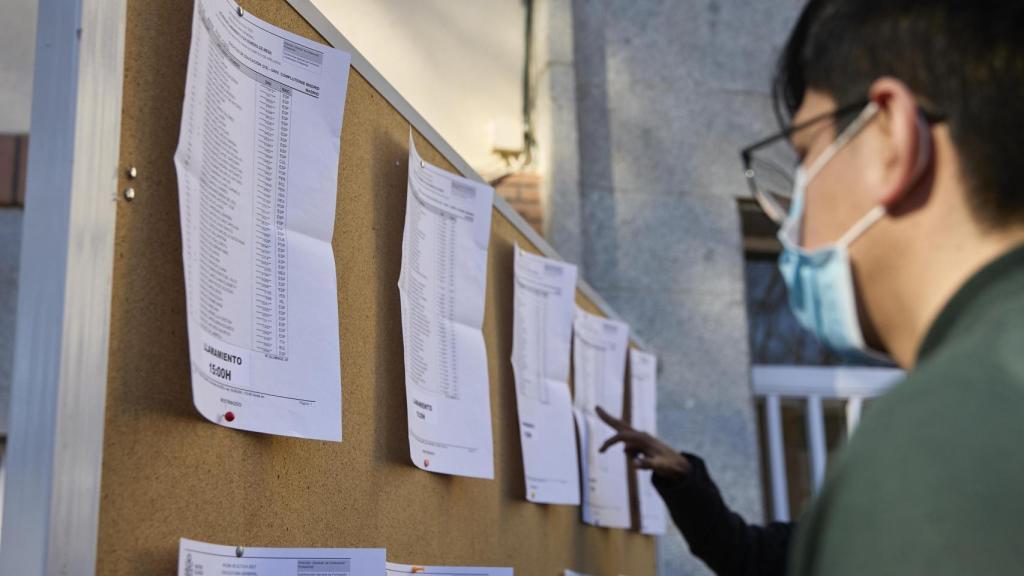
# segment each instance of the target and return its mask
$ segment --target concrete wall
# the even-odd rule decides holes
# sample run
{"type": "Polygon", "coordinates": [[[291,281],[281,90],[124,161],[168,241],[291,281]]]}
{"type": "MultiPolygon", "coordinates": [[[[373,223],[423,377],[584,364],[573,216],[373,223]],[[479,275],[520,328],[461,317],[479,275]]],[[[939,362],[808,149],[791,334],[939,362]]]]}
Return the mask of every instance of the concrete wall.
{"type": "Polygon", "coordinates": [[[525,55],[524,9],[522,0],[313,0],[315,4],[353,44],[474,168],[488,179],[505,171],[504,162],[491,153],[492,143],[490,125],[494,120],[520,134],[522,129],[522,78],[525,55]]]}
{"type": "Polygon", "coordinates": [[[0,4],[0,133],[25,133],[29,131],[30,110],[35,41],[35,29],[37,6],[37,0],[3,0],[0,4]]]}
{"type": "MultiPolygon", "coordinates": [[[[580,254],[584,276],[657,352],[660,359],[659,434],[676,447],[703,455],[729,504],[753,522],[764,520],[755,412],[751,396],[747,326],[744,298],[742,244],[735,198],[747,194],[737,151],[746,143],[775,129],[768,99],[772,65],[803,1],[797,0],[754,2],[731,0],[572,0],[576,121],[578,125],[579,187],[555,192],[567,196],[551,199],[550,235],[557,248],[580,254]]],[[[659,567],[662,574],[705,574],[707,569],[690,555],[680,536],[674,530],[659,543],[659,567]]]]}

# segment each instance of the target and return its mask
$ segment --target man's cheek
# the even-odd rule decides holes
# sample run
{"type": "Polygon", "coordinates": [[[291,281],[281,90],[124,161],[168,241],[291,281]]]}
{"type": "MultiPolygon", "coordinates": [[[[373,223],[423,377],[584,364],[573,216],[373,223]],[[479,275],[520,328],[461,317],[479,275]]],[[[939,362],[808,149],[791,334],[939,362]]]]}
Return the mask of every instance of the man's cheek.
{"type": "Polygon", "coordinates": [[[801,240],[803,247],[810,249],[816,249],[827,243],[827,238],[824,234],[828,227],[826,219],[830,216],[827,211],[827,203],[822,201],[821,186],[815,186],[808,190],[802,228],[803,232],[801,240]]]}
{"type": "Polygon", "coordinates": [[[842,183],[845,179],[840,170],[829,170],[822,173],[816,180],[808,191],[804,221],[804,246],[810,249],[818,248],[833,244],[843,235],[852,223],[848,215],[852,210],[850,203],[851,199],[845,192],[850,188],[842,183]]]}

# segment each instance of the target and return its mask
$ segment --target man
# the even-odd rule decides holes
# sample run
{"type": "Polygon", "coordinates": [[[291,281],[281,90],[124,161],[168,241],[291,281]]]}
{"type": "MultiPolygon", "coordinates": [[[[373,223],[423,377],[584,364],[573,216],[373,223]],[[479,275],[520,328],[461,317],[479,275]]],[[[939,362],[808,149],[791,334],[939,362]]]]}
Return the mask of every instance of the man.
{"type": "MultiPolygon", "coordinates": [[[[1024,572],[1024,539],[1018,531],[1024,512],[1024,308],[1024,178],[1018,168],[1024,152],[1024,2],[1002,0],[814,0],[807,5],[785,49],[776,83],[777,103],[793,123],[778,136],[744,150],[748,180],[767,215],[783,220],[780,235],[785,251],[779,263],[796,317],[830,346],[848,355],[876,357],[885,352],[909,372],[906,380],[876,402],[830,470],[821,493],[804,516],[792,542],[734,518],[729,530],[705,531],[723,567],[752,575],[767,567],[763,547],[788,547],[789,575],[1004,574],[1024,572]],[[777,146],[787,142],[796,153],[798,170],[778,165],[777,146]]],[[[707,473],[691,459],[673,457],[663,444],[609,418],[618,431],[609,444],[623,440],[640,467],[655,469],[655,483],[688,540],[700,531],[686,524],[693,513],[721,522],[727,508],[693,504],[692,479],[707,473]]]]}

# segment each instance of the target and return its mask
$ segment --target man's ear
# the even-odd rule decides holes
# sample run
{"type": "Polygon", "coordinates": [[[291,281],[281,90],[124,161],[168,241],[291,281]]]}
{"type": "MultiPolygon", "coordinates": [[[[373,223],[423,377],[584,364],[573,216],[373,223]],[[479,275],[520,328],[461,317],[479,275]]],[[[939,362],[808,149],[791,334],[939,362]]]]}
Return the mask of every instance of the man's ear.
{"type": "Polygon", "coordinates": [[[876,122],[878,133],[874,143],[879,147],[878,151],[883,161],[873,179],[878,202],[892,211],[913,192],[932,161],[932,140],[930,128],[919,112],[914,95],[902,81],[885,76],[875,81],[869,91],[869,98],[879,106],[879,113],[876,122]]]}

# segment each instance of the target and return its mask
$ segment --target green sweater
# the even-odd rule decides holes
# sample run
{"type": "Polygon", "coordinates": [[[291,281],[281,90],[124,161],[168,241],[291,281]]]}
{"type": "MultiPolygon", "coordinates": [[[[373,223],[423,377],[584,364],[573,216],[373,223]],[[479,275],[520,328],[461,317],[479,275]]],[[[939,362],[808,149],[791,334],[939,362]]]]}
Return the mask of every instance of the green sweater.
{"type": "Polygon", "coordinates": [[[921,348],[918,365],[907,378],[868,408],[849,444],[833,464],[821,493],[800,523],[789,561],[790,575],[991,575],[1024,574],[1024,250],[1023,246],[990,263],[963,286],[938,317],[921,348]]]}

